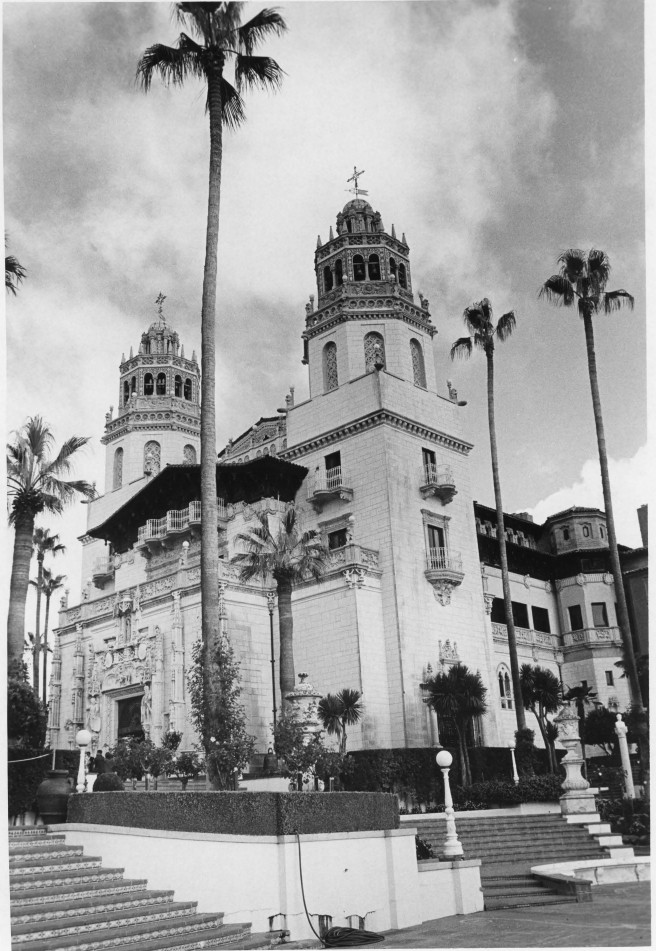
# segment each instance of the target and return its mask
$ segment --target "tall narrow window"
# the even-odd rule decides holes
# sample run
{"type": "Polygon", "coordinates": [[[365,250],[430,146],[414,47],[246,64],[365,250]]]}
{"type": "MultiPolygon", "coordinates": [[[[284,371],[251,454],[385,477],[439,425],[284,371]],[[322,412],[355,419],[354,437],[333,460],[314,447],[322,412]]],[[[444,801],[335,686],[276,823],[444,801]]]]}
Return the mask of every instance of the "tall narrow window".
{"type": "Polygon", "coordinates": [[[184,399],[188,400],[192,400],[192,383],[191,379],[187,378],[184,383],[184,399]]]}
{"type": "Polygon", "coordinates": [[[366,277],[366,272],[364,258],[358,254],[353,256],[354,281],[364,281],[366,277]]]}
{"type": "Polygon", "coordinates": [[[156,388],[156,395],[166,395],[166,377],[164,373],[160,373],[157,375],[156,388]]]}
{"type": "Polygon", "coordinates": [[[332,340],[323,347],[323,362],[324,390],[328,391],[338,388],[337,350],[336,345],[332,340]]]}
{"type": "Polygon", "coordinates": [[[377,362],[382,362],[383,367],[385,367],[385,355],[384,340],[381,334],[374,332],[370,332],[365,335],[364,340],[365,362],[365,370],[368,372],[374,369],[377,362]]]}
{"type": "Polygon", "coordinates": [[[125,379],[123,386],[123,401],[124,405],[127,405],[129,400],[130,395],[129,386],[129,382],[125,379]]]}
{"type": "Polygon", "coordinates": [[[406,269],[404,264],[400,262],[398,270],[398,278],[400,286],[407,289],[407,284],[406,269]]]}
{"type": "Polygon", "coordinates": [[[153,395],[154,389],[154,382],[152,373],[147,373],[144,377],[144,395],[147,396],[153,395]]]}
{"type": "Polygon", "coordinates": [[[185,463],[190,464],[197,464],[197,455],[195,447],[190,444],[184,445],[183,454],[183,458],[185,463]]]}
{"type": "Polygon", "coordinates": [[[124,453],[123,448],[118,447],[116,450],[114,455],[113,476],[113,489],[119,489],[122,485],[123,457],[124,453]]]}
{"type": "Polygon", "coordinates": [[[395,259],[392,257],[390,257],[389,265],[390,271],[390,275],[393,281],[396,281],[397,277],[397,267],[395,259]]]}
{"type": "Polygon", "coordinates": [[[369,267],[369,280],[381,280],[380,263],[378,254],[372,253],[369,257],[368,263],[369,267]]]}
{"type": "Polygon", "coordinates": [[[592,611],[593,623],[595,627],[608,627],[608,617],[606,604],[602,602],[599,603],[592,603],[591,607],[592,611]]]}
{"type": "Polygon", "coordinates": [[[513,704],[511,682],[508,670],[505,666],[499,667],[498,676],[499,692],[502,709],[512,709],[513,704]]]}
{"type": "Polygon", "coordinates": [[[335,263],[335,281],[337,286],[343,286],[343,265],[342,261],[339,257],[335,263]]]}
{"type": "Polygon", "coordinates": [[[156,441],[148,441],[144,447],[144,473],[152,475],[158,475],[161,465],[161,445],[156,441]]]}
{"type": "Polygon", "coordinates": [[[137,381],[136,376],[133,376],[131,380],[131,393],[132,393],[136,394],[137,390],[137,381]]]}
{"type": "Polygon", "coordinates": [[[422,448],[422,458],[425,482],[429,483],[436,480],[436,457],[435,452],[429,449],[422,448]]]}
{"type": "Polygon", "coordinates": [[[174,382],[174,394],[177,398],[182,396],[182,379],[180,375],[176,375],[174,382]]]}
{"type": "Polygon", "coordinates": [[[570,629],[574,631],[583,629],[583,623],[582,610],[580,605],[573,605],[568,607],[569,618],[570,622],[570,629]]]}
{"type": "Polygon", "coordinates": [[[410,346],[413,371],[413,377],[415,385],[426,388],[426,378],[423,351],[420,342],[414,338],[410,342],[410,346]]]}
{"type": "Polygon", "coordinates": [[[323,271],[324,279],[324,291],[329,292],[333,287],[333,278],[331,270],[329,266],[325,266],[323,271]]]}

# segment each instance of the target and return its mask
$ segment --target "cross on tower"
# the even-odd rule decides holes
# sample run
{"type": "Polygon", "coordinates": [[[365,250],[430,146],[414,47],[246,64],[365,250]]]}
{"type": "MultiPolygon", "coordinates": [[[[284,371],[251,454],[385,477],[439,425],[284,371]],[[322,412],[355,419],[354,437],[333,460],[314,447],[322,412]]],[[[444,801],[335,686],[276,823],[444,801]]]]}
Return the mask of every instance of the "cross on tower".
{"type": "Polygon", "coordinates": [[[353,175],[346,181],[349,182],[354,181],[354,188],[348,189],[346,190],[355,194],[357,200],[359,195],[368,195],[368,191],[359,188],[358,183],[358,179],[363,173],[364,175],[364,170],[358,171],[356,166],[354,166],[354,171],[353,175]]]}
{"type": "Polygon", "coordinates": [[[161,321],[166,325],[166,319],[163,314],[162,306],[165,299],[166,299],[166,295],[164,295],[160,292],[155,302],[158,307],[158,315],[161,321]]]}

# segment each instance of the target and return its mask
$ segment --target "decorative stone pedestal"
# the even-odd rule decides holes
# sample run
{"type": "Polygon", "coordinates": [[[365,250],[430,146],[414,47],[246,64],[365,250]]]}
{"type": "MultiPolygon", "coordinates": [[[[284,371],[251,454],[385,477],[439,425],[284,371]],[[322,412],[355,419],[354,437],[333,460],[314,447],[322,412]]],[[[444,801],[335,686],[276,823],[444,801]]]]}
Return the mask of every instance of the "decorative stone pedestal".
{"type": "Polygon", "coordinates": [[[588,781],[581,775],[581,768],[584,762],[578,729],[579,717],[570,704],[566,703],[561,711],[554,721],[558,727],[560,741],[567,751],[562,763],[566,771],[566,776],[562,786],[564,792],[560,799],[561,813],[565,815],[580,814],[593,814],[596,810],[594,795],[590,790],[588,781]]]}

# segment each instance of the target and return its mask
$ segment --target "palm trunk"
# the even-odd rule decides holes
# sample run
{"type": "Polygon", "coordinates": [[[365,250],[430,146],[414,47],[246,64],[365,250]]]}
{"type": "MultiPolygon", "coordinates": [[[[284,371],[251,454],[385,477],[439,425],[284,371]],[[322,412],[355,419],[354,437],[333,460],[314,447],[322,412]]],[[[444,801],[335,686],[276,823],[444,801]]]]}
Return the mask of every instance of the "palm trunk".
{"type": "Polygon", "coordinates": [[[25,614],[27,593],[29,584],[29,570],[33,552],[32,541],[34,526],[34,514],[25,513],[20,515],[16,520],[7,626],[7,653],[8,669],[12,663],[21,663],[23,654],[25,634],[25,614]]]}
{"type": "Polygon", "coordinates": [[[554,772],[551,747],[547,735],[545,726],[543,720],[544,715],[542,710],[537,711],[533,710],[545,747],[548,759],[549,771],[553,773],[554,772]]]}
{"type": "Polygon", "coordinates": [[[587,308],[583,314],[589,375],[598,449],[611,567],[614,583],[618,620],[623,644],[626,668],[633,700],[639,709],[640,723],[638,730],[638,741],[642,766],[648,776],[649,766],[649,743],[647,733],[647,721],[638,674],[617,543],[611,493],[603,418],[599,391],[593,328],[591,312],[587,308]]]}
{"type": "Polygon", "coordinates": [[[38,697],[39,691],[39,658],[41,647],[40,624],[41,602],[41,598],[43,579],[43,570],[44,552],[39,551],[37,555],[37,565],[38,563],[36,594],[36,612],[34,642],[34,648],[32,661],[33,671],[33,688],[38,697]]]}
{"type": "Polygon", "coordinates": [[[466,746],[465,732],[458,723],[454,720],[456,731],[458,736],[461,782],[464,787],[471,785],[471,780],[469,762],[466,746]]]}
{"type": "MultiPolygon", "coordinates": [[[[217,282],[217,268],[222,152],[222,133],[221,68],[216,66],[208,72],[208,102],[210,122],[210,154],[208,207],[201,321],[201,504],[202,511],[201,534],[201,577],[202,635],[204,651],[204,692],[208,701],[212,694],[212,660],[213,646],[219,633],[218,546],[218,522],[216,480],[215,330],[217,282]]],[[[213,711],[210,708],[209,725],[212,729],[213,711]]]]}
{"type": "Polygon", "coordinates": [[[497,519],[497,534],[500,555],[504,603],[508,640],[509,655],[515,703],[516,720],[518,730],[526,730],[526,720],[522,697],[515,628],[513,618],[506,545],[505,529],[498,459],[495,419],[494,394],[494,365],[492,345],[486,349],[487,367],[487,385],[488,415],[493,479],[497,519]]]}
{"type": "Polygon", "coordinates": [[[48,640],[49,612],[51,595],[46,594],[46,603],[44,629],[43,640],[43,658],[42,681],[42,700],[45,705],[47,701],[47,662],[48,640]]]}
{"type": "Polygon", "coordinates": [[[279,669],[281,700],[284,709],[289,706],[285,697],[295,689],[295,671],[293,649],[292,583],[285,580],[278,580],[278,604],[280,651],[279,669]]]}

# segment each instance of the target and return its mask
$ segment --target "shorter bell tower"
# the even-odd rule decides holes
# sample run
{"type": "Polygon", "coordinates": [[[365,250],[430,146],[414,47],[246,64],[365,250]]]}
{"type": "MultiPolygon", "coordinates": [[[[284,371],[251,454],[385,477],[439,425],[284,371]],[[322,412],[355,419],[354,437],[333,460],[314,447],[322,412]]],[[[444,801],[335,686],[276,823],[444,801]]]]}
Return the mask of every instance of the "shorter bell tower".
{"type": "Polygon", "coordinates": [[[162,306],[165,298],[160,294],[156,302],[158,306],[157,318],[142,335],[137,356],[130,349],[129,359],[121,359],[117,415],[113,416],[113,408],[106,414],[105,433],[101,441],[106,447],[105,494],[110,493],[145,476],[155,475],[167,464],[198,463],[200,455],[200,372],[195,353],[187,360],[177,332],[168,325],[162,306]]]}

